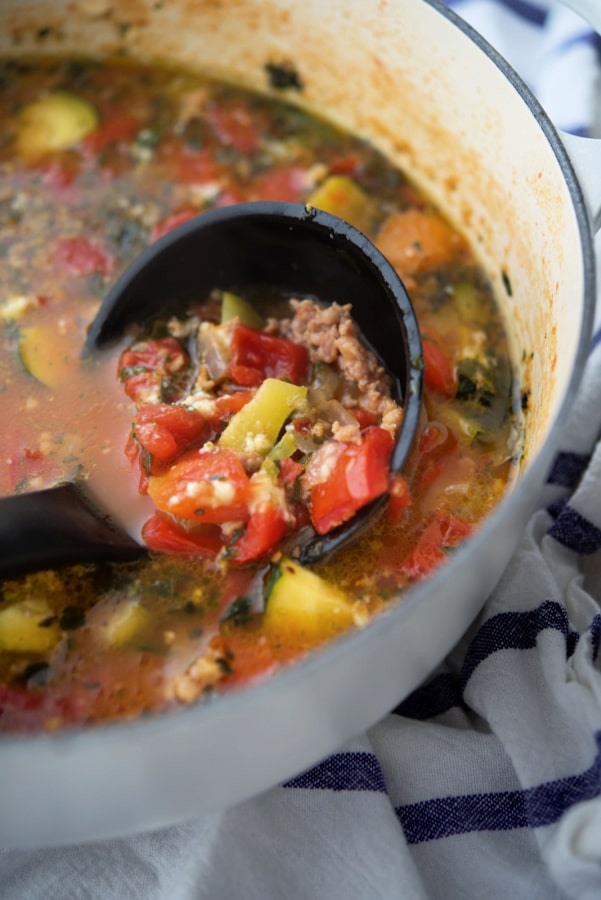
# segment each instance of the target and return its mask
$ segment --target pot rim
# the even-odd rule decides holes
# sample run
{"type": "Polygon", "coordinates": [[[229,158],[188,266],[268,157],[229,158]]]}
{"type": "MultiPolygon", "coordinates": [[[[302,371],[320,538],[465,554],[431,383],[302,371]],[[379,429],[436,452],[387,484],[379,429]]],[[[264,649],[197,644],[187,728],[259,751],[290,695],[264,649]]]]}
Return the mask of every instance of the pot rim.
{"type": "Polygon", "coordinates": [[[571,160],[558,131],[537,99],[521,77],[497,50],[474,28],[440,0],[424,0],[427,4],[457,27],[500,71],[526,105],[542,131],[558,163],[567,186],[577,223],[583,264],[583,300],[581,324],[574,364],[562,399],[545,440],[524,475],[517,478],[517,486],[504,497],[469,540],[437,573],[408,589],[402,600],[380,614],[362,629],[344,634],[315,654],[273,673],[263,681],[232,690],[217,697],[214,702],[206,702],[130,720],[117,720],[71,728],[58,732],[35,734],[0,734],[0,756],[17,752],[23,747],[43,753],[49,748],[63,753],[76,743],[81,752],[101,735],[103,742],[128,742],[131,735],[142,729],[149,739],[158,731],[169,729],[176,741],[179,727],[187,729],[196,717],[208,729],[215,716],[234,714],[239,706],[246,703],[249,691],[255,695],[287,689],[288,684],[328,665],[342,654],[348,654],[361,642],[376,641],[379,635],[390,628],[391,619],[409,615],[425,594],[439,593],[444,583],[464,562],[465,555],[477,556],[480,547],[522,501],[520,495],[536,488],[550,467],[559,444],[567,414],[581,379],[590,348],[596,298],[596,266],[593,229],[584,194],[571,160]]]}

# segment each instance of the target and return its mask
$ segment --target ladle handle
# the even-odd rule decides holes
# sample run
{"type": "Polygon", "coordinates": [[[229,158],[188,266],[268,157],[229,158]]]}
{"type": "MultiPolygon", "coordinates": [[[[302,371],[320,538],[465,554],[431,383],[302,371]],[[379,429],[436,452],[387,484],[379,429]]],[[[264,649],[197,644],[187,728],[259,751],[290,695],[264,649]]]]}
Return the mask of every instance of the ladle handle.
{"type": "Polygon", "coordinates": [[[75,485],[71,483],[64,483],[48,489],[3,498],[0,519],[0,578],[10,578],[47,568],[101,560],[124,561],[138,558],[146,551],[126,534],[115,530],[106,519],[92,508],[75,485]]]}
{"type": "MultiPolygon", "coordinates": [[[[563,142],[567,149],[588,202],[595,231],[601,230],[601,140],[560,132],[563,142]]],[[[597,32],[601,35],[601,0],[562,0],[563,5],[570,8],[588,22],[597,32]]]]}

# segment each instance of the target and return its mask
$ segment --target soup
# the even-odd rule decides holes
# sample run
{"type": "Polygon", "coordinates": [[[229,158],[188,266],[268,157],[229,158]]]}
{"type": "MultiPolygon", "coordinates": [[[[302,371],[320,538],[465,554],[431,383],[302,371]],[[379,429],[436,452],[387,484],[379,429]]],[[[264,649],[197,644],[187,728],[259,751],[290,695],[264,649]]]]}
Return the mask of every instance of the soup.
{"type": "MultiPolygon", "coordinates": [[[[505,331],[488,282],[468,245],[423,195],[375,149],[290,105],[184,72],[80,62],[7,63],[1,68],[0,233],[1,412],[4,425],[0,494],[8,495],[80,478],[151,551],[140,563],[79,566],[3,582],[0,603],[0,730],[43,730],[172,710],[267,676],[385,610],[414,580],[429,576],[477,526],[499,500],[519,463],[522,397],[513,371],[505,331]],[[320,322],[321,307],[303,297],[277,316],[249,317],[247,298],[211,296],[183,319],[151,323],[94,362],[79,360],[87,326],[112,281],[142,249],[170,229],[212,207],[265,198],[302,202],[341,216],[366,233],[398,269],[416,308],[423,340],[425,391],[420,431],[402,477],[389,480],[382,462],[403,414],[394,403],[376,408],[366,399],[377,378],[370,368],[364,382],[341,366],[341,347],[326,359],[297,321],[320,322]],[[378,476],[362,496],[346,484],[347,517],[384,488],[390,493],[386,514],[354,545],[311,567],[300,565],[295,553],[305,534],[324,532],[341,520],[330,514],[344,493],[337,472],[352,457],[368,471],[366,447],[378,444],[378,476]],[[271,437],[241,448],[234,442],[241,493],[236,495],[231,458],[214,451],[271,383],[287,397],[285,413],[272,417],[278,401],[268,394],[271,437]],[[282,516],[259,528],[247,494],[252,481],[262,481],[282,516]],[[178,483],[191,457],[195,464],[210,453],[212,468],[178,483]],[[324,468],[312,463],[324,441],[335,445],[336,461],[324,468]],[[281,350],[304,362],[301,368],[272,371],[281,350]],[[224,368],[217,380],[209,362],[222,347],[224,368]]],[[[274,87],[293,84],[292,73],[273,70],[274,87]]],[[[352,328],[352,309],[335,313],[343,321],[352,328]]]]}

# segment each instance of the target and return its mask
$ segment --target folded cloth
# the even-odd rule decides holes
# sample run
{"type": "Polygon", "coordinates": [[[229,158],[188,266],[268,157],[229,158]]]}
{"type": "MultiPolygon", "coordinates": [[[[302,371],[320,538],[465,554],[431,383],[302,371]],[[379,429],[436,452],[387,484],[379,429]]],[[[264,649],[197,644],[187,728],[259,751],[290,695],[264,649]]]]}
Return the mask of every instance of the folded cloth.
{"type": "MultiPolygon", "coordinates": [[[[5,900],[91,898],[95,900],[255,900],[309,900],[331,898],[347,900],[441,900],[601,898],[601,424],[601,330],[593,342],[582,388],[544,494],[516,553],[479,618],[441,667],[391,714],[360,738],[289,782],[231,810],[176,827],[131,838],[60,849],[0,852],[0,896],[5,900]]],[[[596,129],[595,89],[599,68],[598,43],[581,19],[555,4],[538,0],[449,0],[449,5],[481,31],[524,76],[560,128],[585,133],[596,129]]]]}

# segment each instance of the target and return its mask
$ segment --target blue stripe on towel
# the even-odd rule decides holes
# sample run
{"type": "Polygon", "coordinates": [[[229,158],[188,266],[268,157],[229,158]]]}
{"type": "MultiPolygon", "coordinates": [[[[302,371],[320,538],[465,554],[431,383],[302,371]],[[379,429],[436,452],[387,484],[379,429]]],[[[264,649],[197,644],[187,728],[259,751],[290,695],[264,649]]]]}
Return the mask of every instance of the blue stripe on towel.
{"type": "MultiPolygon", "coordinates": [[[[565,637],[567,660],[573,655],[580,638],[578,633],[570,628],[564,606],[554,601],[546,600],[537,608],[529,611],[500,613],[483,624],[469,645],[460,675],[456,677],[450,673],[440,673],[414,691],[393,710],[394,714],[416,720],[425,721],[443,714],[453,708],[466,706],[463,697],[463,690],[478,665],[497,651],[509,649],[529,650],[535,647],[539,634],[546,629],[555,629],[565,637]]],[[[593,659],[595,659],[601,642],[601,614],[590,625],[593,643],[593,659]]]]}
{"type": "Polygon", "coordinates": [[[548,511],[555,520],[553,524],[548,530],[548,534],[568,549],[578,554],[585,555],[590,555],[601,549],[601,530],[587,519],[575,510],[567,502],[549,506],[548,511]]]}
{"type": "Polygon", "coordinates": [[[439,798],[398,807],[395,811],[404,831],[408,844],[416,844],[455,835],[479,831],[503,831],[527,827],[534,828],[552,824],[573,804],[599,796],[601,792],[601,731],[595,735],[598,750],[592,765],[582,773],[562,778],[520,791],[496,792],[439,798]]]}
{"type": "Polygon", "coordinates": [[[336,791],[364,791],[387,792],[379,762],[375,756],[368,752],[344,752],[334,754],[305,772],[284,783],[282,787],[291,788],[320,789],[336,791]]]}
{"type": "Polygon", "coordinates": [[[538,636],[543,630],[554,629],[562,633],[567,641],[569,633],[568,619],[564,607],[558,602],[547,600],[535,609],[523,612],[510,612],[500,613],[487,620],[478,631],[471,643],[466,654],[461,674],[462,686],[465,686],[477,667],[492,654],[498,651],[508,649],[530,649],[536,646],[538,636]]]}
{"type": "Polygon", "coordinates": [[[594,662],[597,660],[601,644],[601,614],[597,614],[594,618],[588,630],[589,630],[591,634],[592,658],[594,662]]]}
{"type": "Polygon", "coordinates": [[[461,687],[456,677],[449,673],[440,673],[431,680],[413,692],[393,710],[394,714],[417,720],[423,721],[433,718],[446,712],[451,708],[465,705],[463,699],[461,687]]]}
{"type": "MultiPolygon", "coordinates": [[[[591,766],[583,772],[544,783],[524,790],[482,793],[438,798],[399,806],[395,811],[409,844],[417,844],[455,835],[481,831],[503,831],[527,827],[534,828],[552,824],[573,804],[599,796],[601,792],[601,731],[595,735],[597,752],[591,766]]],[[[379,762],[374,754],[367,752],[343,752],[335,754],[302,774],[286,782],[282,787],[339,791],[370,791],[378,793],[387,793],[379,762]]]]}
{"type": "Polygon", "coordinates": [[[558,454],[548,477],[547,483],[561,486],[569,488],[575,488],[578,484],[590,460],[590,456],[586,454],[582,454],[571,452],[563,452],[558,454]]]}

